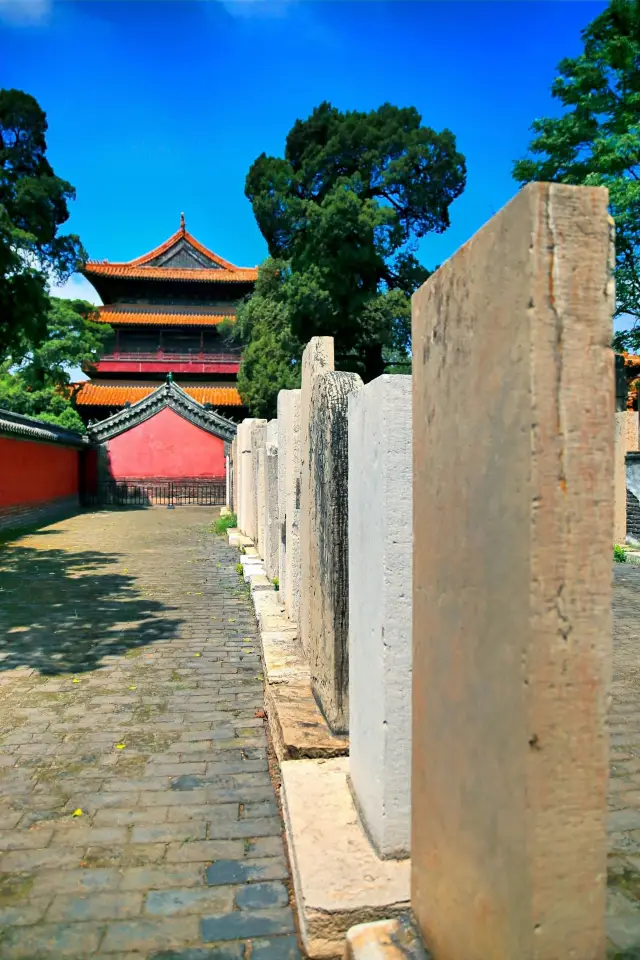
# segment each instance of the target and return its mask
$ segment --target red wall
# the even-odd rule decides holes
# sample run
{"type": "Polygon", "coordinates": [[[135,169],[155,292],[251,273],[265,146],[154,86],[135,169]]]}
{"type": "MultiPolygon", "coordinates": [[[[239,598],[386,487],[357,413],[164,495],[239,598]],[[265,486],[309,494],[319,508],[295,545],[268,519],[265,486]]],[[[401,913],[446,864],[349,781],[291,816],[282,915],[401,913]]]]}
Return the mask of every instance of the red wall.
{"type": "Polygon", "coordinates": [[[110,471],[111,476],[116,480],[130,478],[205,478],[225,476],[224,441],[199,428],[168,408],[164,408],[151,418],[110,440],[107,445],[110,471]]]}
{"type": "Polygon", "coordinates": [[[42,503],[76,495],[78,491],[78,453],[76,449],[49,444],[0,436],[0,507],[28,504],[42,503]]]}

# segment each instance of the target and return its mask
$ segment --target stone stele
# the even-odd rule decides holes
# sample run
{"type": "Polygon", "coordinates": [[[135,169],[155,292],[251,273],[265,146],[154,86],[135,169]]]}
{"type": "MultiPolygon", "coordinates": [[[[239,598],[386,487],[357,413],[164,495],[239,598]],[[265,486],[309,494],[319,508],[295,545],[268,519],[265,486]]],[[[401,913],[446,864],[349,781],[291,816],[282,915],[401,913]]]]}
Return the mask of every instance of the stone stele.
{"type": "Polygon", "coordinates": [[[258,490],[260,480],[258,466],[258,450],[265,448],[267,421],[263,419],[254,419],[251,424],[250,433],[250,457],[248,505],[247,524],[248,529],[244,531],[257,546],[258,538],[258,490]]]}
{"type": "Polygon", "coordinates": [[[348,548],[349,552],[349,695],[350,777],[360,813],[379,855],[386,857],[407,857],[410,847],[411,698],[407,695],[411,687],[412,499],[411,376],[382,375],[348,398],[349,461],[357,467],[349,470],[348,548]]]}
{"type": "Polygon", "coordinates": [[[265,507],[264,556],[267,577],[273,581],[279,574],[278,560],[279,552],[279,535],[278,492],[278,475],[279,453],[277,443],[267,441],[265,449],[265,507]]]}
{"type": "Polygon", "coordinates": [[[302,592],[308,603],[308,653],[312,691],[333,733],[347,733],[349,717],[348,694],[349,673],[348,654],[348,615],[349,611],[348,560],[348,435],[347,406],[349,396],[363,387],[360,377],[353,373],[328,371],[314,378],[309,417],[309,461],[312,489],[308,525],[308,541],[302,541],[303,556],[308,553],[308,580],[303,579],[302,592]]]}
{"type": "Polygon", "coordinates": [[[301,576],[299,614],[300,635],[304,651],[308,655],[311,630],[311,599],[309,587],[311,576],[311,555],[309,547],[311,535],[311,513],[313,500],[312,477],[310,462],[310,445],[309,424],[311,412],[311,398],[314,383],[318,376],[334,368],[333,337],[317,337],[310,340],[303,352],[302,363],[302,377],[300,399],[300,550],[301,576]]]}
{"type": "Polygon", "coordinates": [[[278,398],[278,505],[280,528],[279,559],[279,591],[288,617],[298,624],[300,619],[300,583],[301,573],[300,540],[301,475],[300,454],[300,414],[301,390],[279,391],[278,398]]]}
{"type": "Polygon", "coordinates": [[[413,591],[412,905],[428,949],[439,960],[560,960],[603,960],[605,953],[607,738],[606,719],[611,649],[611,566],[613,509],[614,367],[611,347],[614,298],[612,232],[605,189],[535,183],[527,186],[434,274],[413,297],[414,562],[413,591]]]}

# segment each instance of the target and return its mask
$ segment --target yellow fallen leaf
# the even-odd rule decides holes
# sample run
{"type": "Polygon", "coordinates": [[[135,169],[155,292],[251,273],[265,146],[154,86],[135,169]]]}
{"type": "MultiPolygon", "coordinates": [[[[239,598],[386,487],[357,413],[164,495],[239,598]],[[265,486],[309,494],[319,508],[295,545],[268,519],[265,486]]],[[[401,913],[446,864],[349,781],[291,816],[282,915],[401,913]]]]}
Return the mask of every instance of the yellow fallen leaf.
{"type": "Polygon", "coordinates": [[[80,683],[80,680],[77,678],[75,678],[71,681],[75,684],[80,683]]]}
{"type": "Polygon", "coordinates": [[[187,591],[186,594],[187,595],[191,595],[191,591],[187,591]]]}
{"type": "Polygon", "coordinates": [[[196,592],[195,595],[197,596],[201,596],[204,594],[201,592],[196,592]]]}
{"type": "Polygon", "coordinates": [[[130,686],[129,689],[133,691],[134,690],[136,690],[136,686],[134,685],[132,686],[130,686]]]}
{"type": "Polygon", "coordinates": [[[128,573],[128,568],[123,568],[123,571],[121,571],[125,574],[128,573]]]}
{"type": "Polygon", "coordinates": [[[228,620],[229,623],[235,623],[236,621],[236,619],[232,619],[234,618],[228,620]]]}
{"type": "Polygon", "coordinates": [[[200,654],[199,652],[194,654],[195,657],[199,657],[201,656],[201,652],[200,654]]]}
{"type": "Polygon", "coordinates": [[[126,745],[127,744],[121,743],[117,744],[116,745],[116,749],[123,750],[121,749],[125,749],[126,745]]]}
{"type": "Polygon", "coordinates": [[[78,817],[83,815],[83,811],[81,808],[77,808],[73,813],[72,816],[74,817],[78,817]]]}

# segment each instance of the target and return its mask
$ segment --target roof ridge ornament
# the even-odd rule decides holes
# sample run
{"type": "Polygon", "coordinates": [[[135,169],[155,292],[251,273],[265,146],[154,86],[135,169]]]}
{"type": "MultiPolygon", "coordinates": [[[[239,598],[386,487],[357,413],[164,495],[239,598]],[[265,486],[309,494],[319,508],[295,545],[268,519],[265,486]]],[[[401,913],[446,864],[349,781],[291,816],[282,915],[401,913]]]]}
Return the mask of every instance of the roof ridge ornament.
{"type": "Polygon", "coordinates": [[[185,217],[183,211],[180,216],[180,228],[183,233],[186,232],[185,217]]]}

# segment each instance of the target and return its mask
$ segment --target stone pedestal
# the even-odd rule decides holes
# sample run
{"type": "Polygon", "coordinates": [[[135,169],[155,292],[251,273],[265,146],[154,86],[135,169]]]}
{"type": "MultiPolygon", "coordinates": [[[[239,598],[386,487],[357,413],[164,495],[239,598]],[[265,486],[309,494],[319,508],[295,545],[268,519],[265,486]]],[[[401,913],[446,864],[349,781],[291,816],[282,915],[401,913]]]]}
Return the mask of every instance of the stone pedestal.
{"type": "Polygon", "coordinates": [[[413,297],[414,562],[413,592],[412,905],[428,949],[440,960],[605,958],[607,736],[606,705],[610,669],[614,382],[612,350],[613,252],[605,189],[531,183],[435,273],[413,297]]]}
{"type": "Polygon", "coordinates": [[[278,393],[278,507],[280,528],[279,539],[279,591],[288,617],[298,624],[300,617],[300,585],[301,569],[300,546],[301,469],[300,460],[300,412],[301,390],[288,390],[278,393]]]}
{"type": "Polygon", "coordinates": [[[300,929],[306,956],[311,959],[344,957],[345,937],[351,926],[381,918],[397,917],[407,913],[409,908],[410,870],[409,861],[379,860],[361,828],[347,781],[347,757],[323,760],[292,760],[281,763],[283,813],[286,827],[300,929]]]}
{"type": "Polygon", "coordinates": [[[411,376],[382,376],[348,398],[349,460],[358,467],[349,471],[349,717],[350,754],[349,767],[352,786],[361,817],[380,857],[407,857],[410,845],[411,687],[412,503],[411,410],[411,376]]]}

